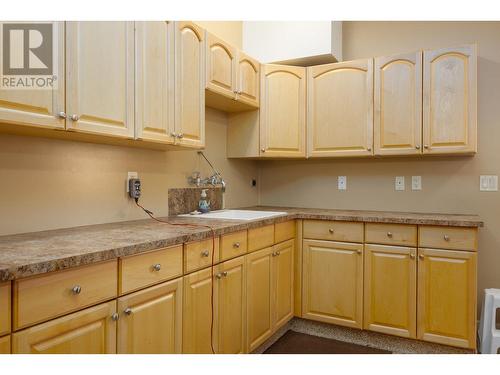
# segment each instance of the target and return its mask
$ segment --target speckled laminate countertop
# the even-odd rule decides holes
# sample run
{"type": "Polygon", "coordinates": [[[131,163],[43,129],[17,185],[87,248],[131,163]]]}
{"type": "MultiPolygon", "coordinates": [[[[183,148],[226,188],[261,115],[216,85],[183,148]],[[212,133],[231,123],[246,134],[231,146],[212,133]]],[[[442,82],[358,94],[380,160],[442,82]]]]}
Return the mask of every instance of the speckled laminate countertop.
{"type": "MultiPolygon", "coordinates": [[[[208,228],[176,226],[171,226],[148,219],[144,220],[86,226],[64,229],[5,236],[0,236],[0,281],[13,280],[53,271],[70,268],[139,253],[159,248],[207,238],[212,234],[208,228]]],[[[246,221],[242,220],[201,219],[194,217],[169,217],[168,220],[174,223],[195,224],[207,224],[212,226],[217,235],[293,219],[312,219],[390,223],[437,225],[467,227],[480,227],[484,225],[477,215],[464,215],[351,210],[293,208],[292,207],[251,207],[247,209],[260,210],[285,211],[287,215],[260,220],[246,221]]]]}

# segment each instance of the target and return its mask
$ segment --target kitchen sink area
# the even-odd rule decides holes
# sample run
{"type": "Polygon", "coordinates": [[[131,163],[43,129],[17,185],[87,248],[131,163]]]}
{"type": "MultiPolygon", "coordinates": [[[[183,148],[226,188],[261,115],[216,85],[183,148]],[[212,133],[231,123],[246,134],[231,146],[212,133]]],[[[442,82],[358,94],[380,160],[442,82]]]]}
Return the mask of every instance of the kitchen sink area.
{"type": "Polygon", "coordinates": [[[178,217],[194,217],[206,219],[212,219],[235,220],[259,220],[273,217],[282,216],[287,214],[286,212],[278,211],[265,211],[243,210],[237,210],[239,209],[232,210],[228,209],[224,209],[201,214],[183,214],[178,217]]]}

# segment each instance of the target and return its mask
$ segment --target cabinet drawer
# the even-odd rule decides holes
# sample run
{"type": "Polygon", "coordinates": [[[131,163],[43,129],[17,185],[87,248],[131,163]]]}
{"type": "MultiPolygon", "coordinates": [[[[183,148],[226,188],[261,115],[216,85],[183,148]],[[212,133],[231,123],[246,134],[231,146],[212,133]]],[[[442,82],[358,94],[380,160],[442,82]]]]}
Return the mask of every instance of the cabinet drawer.
{"type": "Polygon", "coordinates": [[[11,305],[10,301],[11,297],[11,286],[10,282],[0,284],[0,336],[9,333],[11,329],[11,305]]]}
{"type": "Polygon", "coordinates": [[[308,239],[331,240],[345,242],[363,242],[363,223],[353,222],[333,221],[311,220],[305,220],[303,224],[303,237],[308,239]]]}
{"type": "Polygon", "coordinates": [[[275,231],[274,224],[263,226],[258,228],[248,229],[248,250],[249,252],[262,249],[274,245],[274,235],[275,231]]]}
{"type": "Polygon", "coordinates": [[[477,229],[473,228],[445,227],[441,226],[419,226],[419,247],[448,249],[457,250],[464,250],[477,251],[477,229]]]}
{"type": "Polygon", "coordinates": [[[219,254],[219,237],[215,237],[215,249],[213,249],[214,243],[211,237],[205,240],[188,243],[184,244],[184,269],[185,273],[187,273],[210,266],[213,258],[214,263],[218,262],[219,254]]]}
{"type": "Polygon", "coordinates": [[[220,251],[220,260],[222,261],[247,253],[247,230],[238,232],[232,233],[221,236],[220,251]]]}
{"type": "Polygon", "coordinates": [[[135,290],[157,283],[171,279],[182,275],[182,244],[176,246],[162,249],[132,256],[126,257],[120,259],[120,294],[126,293],[135,290]]]}
{"type": "Polygon", "coordinates": [[[275,226],[275,243],[278,243],[294,238],[296,234],[296,224],[295,220],[291,220],[286,222],[276,223],[275,226]]]}
{"type": "Polygon", "coordinates": [[[417,225],[393,224],[389,224],[367,223],[365,227],[365,242],[369,243],[382,244],[405,246],[410,246],[414,247],[417,246],[417,225]]]}
{"type": "Polygon", "coordinates": [[[45,275],[16,281],[14,285],[14,330],[56,317],[117,296],[117,260],[92,265],[53,273],[45,275]]]}

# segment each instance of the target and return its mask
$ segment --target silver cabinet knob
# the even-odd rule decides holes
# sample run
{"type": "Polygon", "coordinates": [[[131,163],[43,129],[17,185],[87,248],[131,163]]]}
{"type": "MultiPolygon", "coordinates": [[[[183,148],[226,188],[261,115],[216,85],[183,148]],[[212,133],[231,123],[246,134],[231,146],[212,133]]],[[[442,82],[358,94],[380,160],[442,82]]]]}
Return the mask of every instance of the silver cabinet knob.
{"type": "Polygon", "coordinates": [[[132,313],[132,309],[130,308],[126,308],[124,311],[125,314],[127,315],[131,315],[132,313]]]}
{"type": "Polygon", "coordinates": [[[152,265],[154,266],[152,267],[154,271],[160,271],[161,269],[161,264],[157,263],[159,264],[152,265]]]}
{"type": "Polygon", "coordinates": [[[392,238],[393,237],[393,233],[391,232],[387,232],[387,237],[392,238]]]}
{"type": "Polygon", "coordinates": [[[221,274],[223,273],[219,273],[214,276],[218,279],[221,279],[223,275],[221,274]]]}
{"type": "Polygon", "coordinates": [[[261,152],[264,153],[265,153],[266,149],[265,151],[265,148],[261,148],[261,152]]]}
{"type": "Polygon", "coordinates": [[[208,257],[210,253],[209,250],[204,250],[201,254],[202,257],[208,257]]]}
{"type": "Polygon", "coordinates": [[[71,120],[74,121],[78,121],[80,117],[76,114],[74,114],[71,116],[71,120]]]}
{"type": "Polygon", "coordinates": [[[280,255],[280,251],[277,251],[276,254],[278,257],[280,255]]]}
{"type": "Polygon", "coordinates": [[[411,258],[409,259],[413,259],[411,260],[415,259],[415,254],[411,253],[410,253],[409,257],[411,258]]]}
{"type": "Polygon", "coordinates": [[[170,135],[171,137],[176,138],[177,136],[177,134],[175,132],[171,132],[170,135]]]}
{"type": "Polygon", "coordinates": [[[236,93],[240,95],[242,94],[242,91],[240,90],[236,93]]]}
{"type": "Polygon", "coordinates": [[[330,234],[333,234],[334,233],[334,229],[332,228],[330,228],[329,231],[330,234]]]}
{"type": "Polygon", "coordinates": [[[367,151],[371,151],[372,150],[371,147],[367,147],[367,151]]]}
{"type": "Polygon", "coordinates": [[[177,135],[177,138],[181,139],[185,136],[183,135],[185,134],[181,133],[177,135]]]}
{"type": "Polygon", "coordinates": [[[362,250],[358,249],[356,252],[358,253],[356,254],[360,254],[358,255],[362,254],[362,250]]]}
{"type": "Polygon", "coordinates": [[[77,285],[76,285],[72,288],[72,292],[75,296],[76,295],[80,294],[82,289],[81,290],[81,286],[77,285]]]}
{"type": "Polygon", "coordinates": [[[58,117],[64,119],[68,118],[67,117],[67,114],[64,112],[62,111],[58,113],[58,117]]]}
{"type": "Polygon", "coordinates": [[[419,254],[419,258],[420,260],[424,260],[424,255],[423,254],[419,254]]]}
{"type": "Polygon", "coordinates": [[[420,149],[420,145],[416,145],[415,147],[417,150],[420,149]]]}
{"type": "Polygon", "coordinates": [[[115,312],[115,314],[114,312],[111,316],[111,318],[113,321],[117,321],[119,318],[119,314],[115,312]]]}
{"type": "Polygon", "coordinates": [[[271,257],[276,257],[277,255],[276,251],[275,253],[274,251],[271,255],[273,256],[271,257]]]}
{"type": "Polygon", "coordinates": [[[240,248],[241,244],[240,246],[240,242],[235,242],[233,245],[234,248],[240,248]]]}
{"type": "Polygon", "coordinates": [[[425,150],[426,149],[429,149],[429,146],[428,145],[424,145],[425,150]]]}
{"type": "Polygon", "coordinates": [[[223,273],[222,271],[222,276],[225,277],[227,277],[228,273],[229,272],[225,271],[223,273]]]}
{"type": "Polygon", "coordinates": [[[451,238],[447,235],[443,235],[445,236],[443,237],[445,241],[449,241],[450,239],[451,238]]]}

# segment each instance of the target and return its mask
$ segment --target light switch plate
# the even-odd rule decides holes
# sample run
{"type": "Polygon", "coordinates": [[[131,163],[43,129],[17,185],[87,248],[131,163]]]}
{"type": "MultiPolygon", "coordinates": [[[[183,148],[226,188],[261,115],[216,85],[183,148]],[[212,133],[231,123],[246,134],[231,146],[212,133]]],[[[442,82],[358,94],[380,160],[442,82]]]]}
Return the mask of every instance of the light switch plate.
{"type": "Polygon", "coordinates": [[[129,193],[129,180],[134,179],[138,179],[138,173],[136,172],[128,172],[126,183],[126,192],[129,193]]]}
{"type": "Polygon", "coordinates": [[[480,178],[480,191],[498,191],[498,176],[496,175],[481,175],[480,178]]]}
{"type": "Polygon", "coordinates": [[[405,181],[404,176],[396,176],[395,179],[395,190],[398,191],[404,191],[405,189],[405,181]]]}
{"type": "Polygon", "coordinates": [[[416,191],[418,190],[422,190],[422,181],[421,176],[412,176],[412,190],[416,191]]]}
{"type": "Polygon", "coordinates": [[[338,176],[338,190],[344,191],[347,190],[347,177],[345,176],[338,176]]]}

